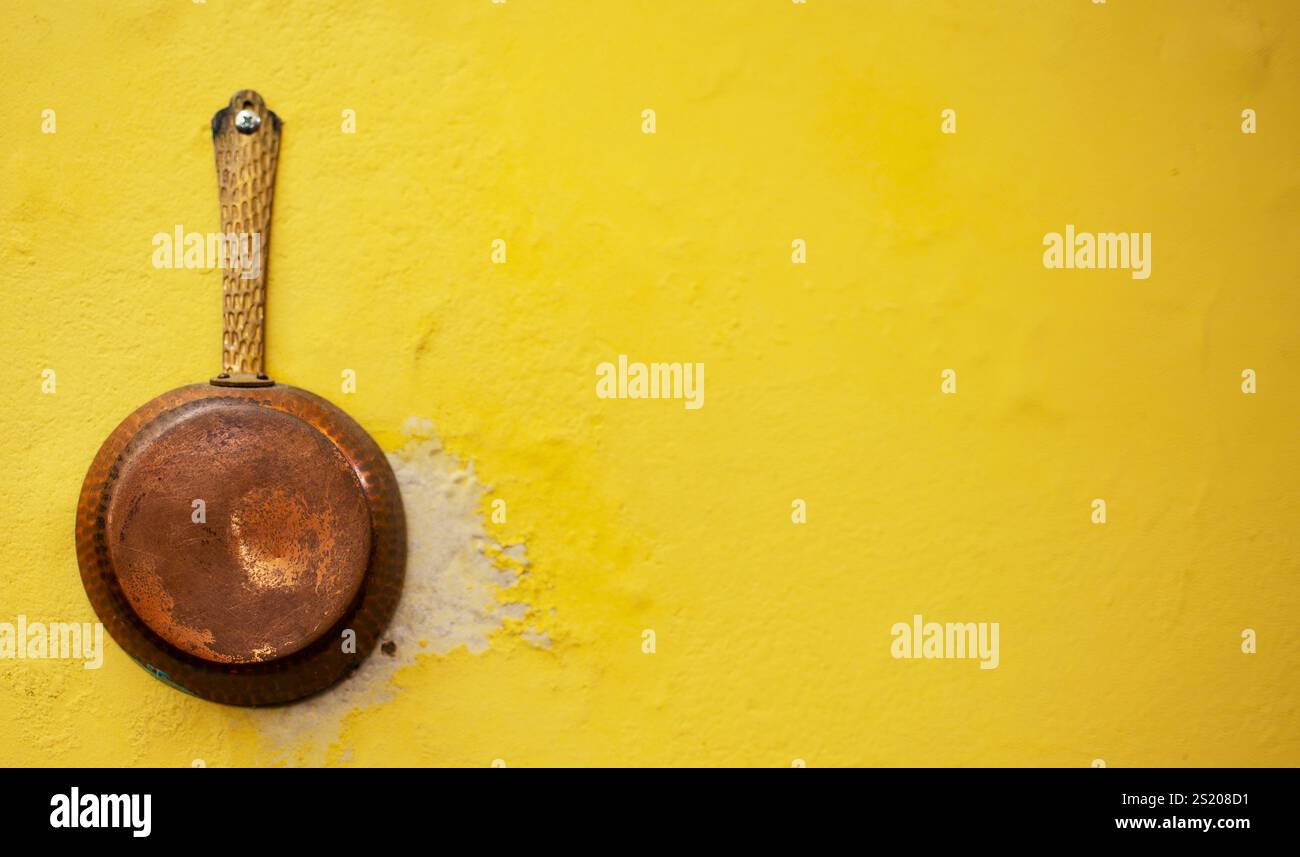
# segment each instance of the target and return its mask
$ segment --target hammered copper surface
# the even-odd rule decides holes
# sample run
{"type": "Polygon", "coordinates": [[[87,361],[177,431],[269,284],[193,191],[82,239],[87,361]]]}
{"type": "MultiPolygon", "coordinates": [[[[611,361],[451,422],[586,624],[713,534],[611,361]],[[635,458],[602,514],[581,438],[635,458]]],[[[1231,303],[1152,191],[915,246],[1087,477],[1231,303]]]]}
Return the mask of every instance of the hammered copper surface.
{"type": "MultiPolygon", "coordinates": [[[[118,644],[155,675],[191,693],[226,704],[258,705],[288,702],[329,687],[355,669],[376,646],[397,605],[403,581],[405,556],[405,521],[397,482],[381,449],[356,422],[329,402],[304,390],[283,385],[260,388],[231,388],[199,384],[167,392],[138,409],[117,427],[99,450],[83,482],[76,522],[76,542],[83,583],[98,616],[118,644]],[[369,518],[369,552],[363,582],[337,621],[299,649],[267,661],[217,663],[171,643],[138,614],[120,582],[112,548],[109,521],[118,491],[139,483],[135,467],[149,456],[147,450],[193,409],[200,411],[211,408],[250,414],[249,408],[272,412],[251,418],[250,424],[271,425],[279,418],[294,420],[327,440],[347,463],[365,500],[369,518]],[[355,648],[347,644],[346,629],[355,633],[355,648]]],[[[280,443],[277,432],[260,437],[271,448],[280,443]]],[[[184,544],[160,545],[162,551],[184,551],[184,544]]],[[[184,512],[194,498],[181,497],[184,512]]]]}
{"type": "Polygon", "coordinates": [[[343,616],[361,584],[369,558],[370,522],[365,496],[348,460],[330,441],[302,420],[254,403],[208,397],[165,413],[136,438],[134,455],[125,460],[109,497],[106,526],[109,555],[118,582],[135,613],[164,640],[190,653],[214,662],[237,663],[268,661],[304,648],[343,616]]]}
{"type": "Polygon", "coordinates": [[[98,616],[117,643],[154,675],[186,691],[222,703],[253,705],[289,702],[329,687],[358,666],[372,651],[398,604],[404,575],[405,523],[397,481],[382,451],[356,422],[324,399],[294,387],[278,385],[263,372],[266,264],[281,124],[255,91],[241,90],[211,120],[224,233],[237,240],[258,236],[256,265],[223,266],[223,371],[211,382],[165,392],[126,418],[101,446],[83,482],[76,519],[76,544],[83,583],[98,616]],[[235,122],[241,110],[253,121],[235,122]]]}
{"type": "Polygon", "coordinates": [[[222,231],[225,236],[232,236],[245,251],[255,249],[257,253],[245,252],[240,259],[257,255],[254,264],[223,264],[223,372],[255,374],[264,372],[264,339],[267,267],[275,180],[280,146],[281,122],[278,116],[267,108],[261,96],[252,90],[243,90],[233,95],[227,107],[213,115],[211,125],[218,182],[222,231]],[[240,110],[249,108],[263,120],[253,133],[239,133],[233,122],[240,110]]]}

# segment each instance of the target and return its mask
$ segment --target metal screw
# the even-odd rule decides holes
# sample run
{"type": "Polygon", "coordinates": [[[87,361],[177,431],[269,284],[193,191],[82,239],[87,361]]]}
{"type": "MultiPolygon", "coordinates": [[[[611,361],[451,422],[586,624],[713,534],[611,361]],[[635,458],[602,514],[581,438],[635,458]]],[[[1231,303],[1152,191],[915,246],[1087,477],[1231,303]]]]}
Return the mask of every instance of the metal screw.
{"type": "Polygon", "coordinates": [[[252,110],[244,109],[239,111],[235,118],[235,126],[238,131],[244,134],[251,134],[260,126],[262,119],[252,110]]]}

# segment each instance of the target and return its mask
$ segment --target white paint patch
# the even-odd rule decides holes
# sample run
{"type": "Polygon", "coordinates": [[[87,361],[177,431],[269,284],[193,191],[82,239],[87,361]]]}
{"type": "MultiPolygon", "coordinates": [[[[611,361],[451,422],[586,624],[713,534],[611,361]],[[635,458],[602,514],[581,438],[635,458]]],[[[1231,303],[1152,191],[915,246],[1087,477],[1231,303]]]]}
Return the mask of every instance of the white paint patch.
{"type": "MultiPolygon", "coordinates": [[[[258,726],[276,748],[279,762],[292,763],[295,752],[307,756],[298,760],[311,764],[323,763],[328,744],[337,737],[347,713],[389,700],[396,691],[390,680],[399,670],[414,663],[421,654],[444,655],[462,646],[475,655],[488,650],[490,637],[509,619],[523,619],[530,608],[526,603],[499,600],[498,593],[515,585],[528,568],[523,545],[500,546],[487,534],[480,510],[485,489],[474,476],[472,464],[462,464],[443,449],[430,420],[410,417],[403,426],[406,444],[387,455],[399,483],[406,515],[408,551],[405,582],[399,607],[382,642],[395,642],[397,651],[389,656],[378,647],[349,679],[317,696],[289,706],[252,711],[258,726]]],[[[521,629],[520,635],[535,646],[550,647],[549,636],[530,627],[521,629]]]]}

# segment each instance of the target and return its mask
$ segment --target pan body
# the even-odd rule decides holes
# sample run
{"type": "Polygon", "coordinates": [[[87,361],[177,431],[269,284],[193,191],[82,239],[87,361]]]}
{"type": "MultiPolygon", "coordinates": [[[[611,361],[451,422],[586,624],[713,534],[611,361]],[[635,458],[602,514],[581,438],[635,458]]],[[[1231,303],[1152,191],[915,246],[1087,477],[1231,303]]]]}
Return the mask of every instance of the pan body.
{"type": "Polygon", "coordinates": [[[405,526],[398,485],[383,452],[356,422],[323,398],[291,386],[229,387],[199,384],[173,390],[150,401],[123,421],[100,448],[84,480],[77,512],[76,541],[83,584],[100,620],[123,649],[159,678],[195,695],[228,704],[261,705],[289,702],[327,688],[354,670],[374,648],[397,606],[404,574],[405,526]]]}

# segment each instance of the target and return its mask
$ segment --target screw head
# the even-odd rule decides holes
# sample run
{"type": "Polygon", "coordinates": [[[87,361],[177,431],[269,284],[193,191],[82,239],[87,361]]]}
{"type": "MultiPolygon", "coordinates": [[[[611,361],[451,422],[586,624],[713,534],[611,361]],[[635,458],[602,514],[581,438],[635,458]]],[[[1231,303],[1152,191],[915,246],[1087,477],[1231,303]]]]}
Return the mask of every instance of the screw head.
{"type": "Polygon", "coordinates": [[[235,118],[234,123],[236,128],[240,133],[249,134],[257,130],[261,123],[261,117],[251,110],[247,109],[243,109],[238,112],[235,118]]]}

